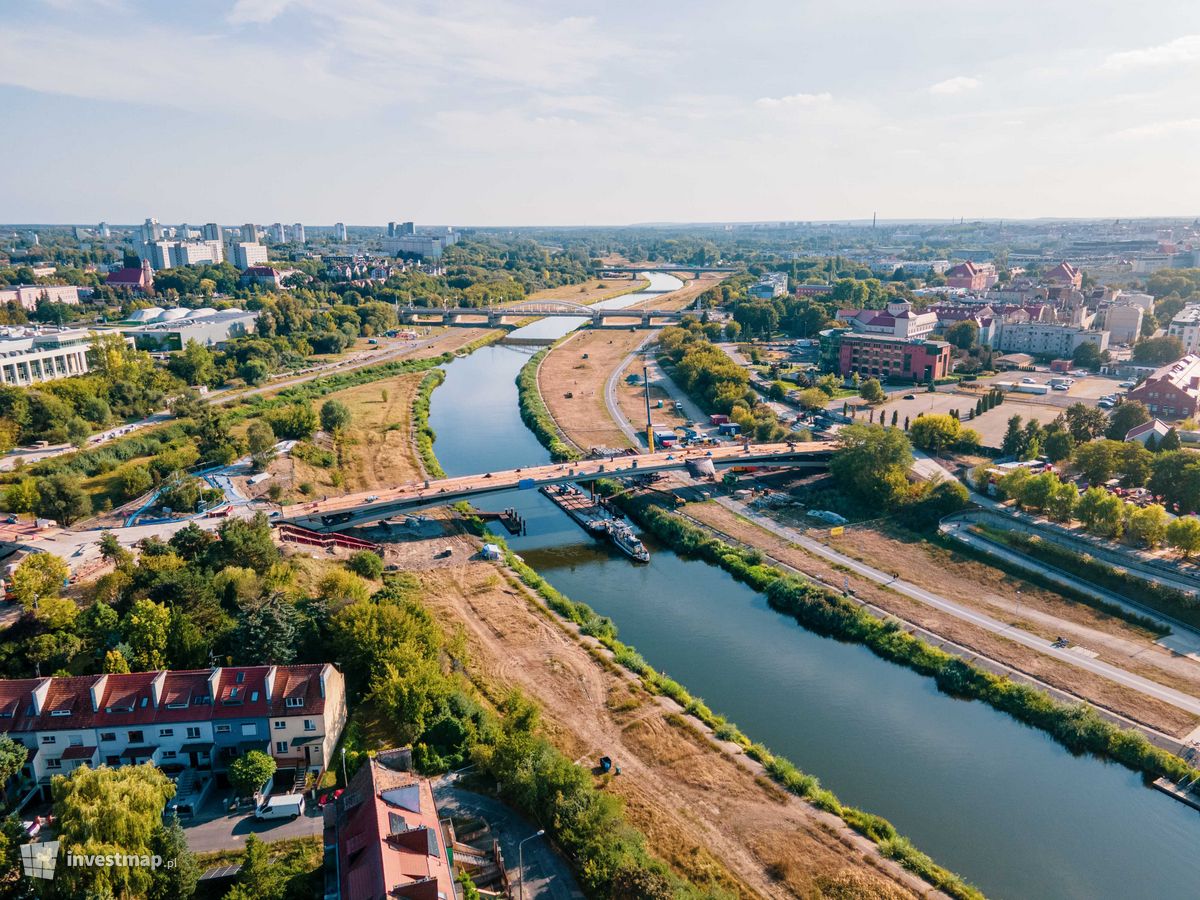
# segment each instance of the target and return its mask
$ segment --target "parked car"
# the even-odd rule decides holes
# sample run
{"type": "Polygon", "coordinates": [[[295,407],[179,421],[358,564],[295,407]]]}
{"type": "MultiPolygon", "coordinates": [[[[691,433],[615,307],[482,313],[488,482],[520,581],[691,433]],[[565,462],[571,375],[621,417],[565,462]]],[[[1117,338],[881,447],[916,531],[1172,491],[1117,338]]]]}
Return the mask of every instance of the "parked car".
{"type": "Polygon", "coordinates": [[[1026,376],[1021,379],[1021,384],[1032,384],[1037,383],[1035,378],[1030,377],[1026,376]]]}
{"type": "Polygon", "coordinates": [[[1120,382],[1118,386],[1122,388],[1132,388],[1136,386],[1136,382],[1130,380],[1120,382]]]}
{"type": "Polygon", "coordinates": [[[255,818],[261,820],[280,818],[289,818],[294,819],[304,813],[304,798],[302,794],[285,794],[272,797],[255,809],[255,818]]]}
{"type": "Polygon", "coordinates": [[[903,395],[902,399],[907,400],[915,400],[916,396],[912,393],[903,395]]]}

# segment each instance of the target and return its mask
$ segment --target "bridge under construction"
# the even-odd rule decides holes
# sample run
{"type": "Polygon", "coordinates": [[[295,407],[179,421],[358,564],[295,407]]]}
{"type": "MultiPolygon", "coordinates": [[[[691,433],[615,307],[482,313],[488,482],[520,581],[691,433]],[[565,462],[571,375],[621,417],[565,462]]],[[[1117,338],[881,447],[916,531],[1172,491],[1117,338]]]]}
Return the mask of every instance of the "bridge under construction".
{"type": "Polygon", "coordinates": [[[836,445],[827,442],[719,446],[709,449],[692,449],[633,454],[608,458],[546,465],[418,482],[375,493],[358,493],[287,507],[281,522],[316,531],[331,531],[370,524],[423,509],[511,490],[534,490],[542,486],[564,484],[607,477],[626,478],[654,473],[689,469],[695,474],[736,467],[802,468],[821,469],[827,466],[836,445]]]}
{"type": "Polygon", "coordinates": [[[562,300],[541,300],[496,307],[428,307],[408,306],[400,309],[400,319],[404,324],[473,327],[518,327],[525,320],[533,318],[554,318],[558,317],[588,319],[593,327],[650,328],[680,322],[685,312],[678,310],[643,308],[606,308],[584,305],[562,300]]]}

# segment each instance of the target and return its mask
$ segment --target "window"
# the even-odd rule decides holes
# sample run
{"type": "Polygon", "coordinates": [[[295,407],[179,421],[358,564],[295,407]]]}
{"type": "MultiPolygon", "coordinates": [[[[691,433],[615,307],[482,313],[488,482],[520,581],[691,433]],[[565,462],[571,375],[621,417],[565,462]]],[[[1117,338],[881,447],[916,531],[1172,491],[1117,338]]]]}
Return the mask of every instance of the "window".
{"type": "Polygon", "coordinates": [[[48,759],[46,765],[48,769],[60,769],[62,764],[60,759],[56,758],[48,759]]]}
{"type": "Polygon", "coordinates": [[[309,732],[316,731],[316,725],[314,720],[310,719],[304,719],[304,731],[309,732]]]}
{"type": "Polygon", "coordinates": [[[173,728],[159,728],[159,737],[173,737],[174,732],[173,728]]]}
{"type": "Polygon", "coordinates": [[[166,760],[169,759],[175,759],[177,755],[177,751],[164,751],[162,754],[162,759],[166,760]]]}
{"type": "Polygon", "coordinates": [[[257,736],[257,727],[256,723],[243,723],[241,726],[241,734],[244,736],[257,736]]]}
{"type": "Polygon", "coordinates": [[[189,739],[196,739],[200,738],[201,730],[198,726],[188,726],[186,730],[186,737],[189,739]]]}
{"type": "Polygon", "coordinates": [[[129,743],[134,744],[141,743],[144,739],[144,733],[139,730],[130,730],[127,735],[127,739],[129,743]]]}
{"type": "Polygon", "coordinates": [[[110,755],[105,757],[105,764],[111,767],[116,767],[120,765],[122,759],[117,755],[110,755]]]}
{"type": "Polygon", "coordinates": [[[81,735],[70,735],[69,738],[69,746],[82,746],[83,740],[81,735]]]}
{"type": "Polygon", "coordinates": [[[288,748],[288,742],[284,741],[277,741],[275,745],[276,753],[281,754],[287,753],[288,748]]]}
{"type": "Polygon", "coordinates": [[[304,706],[304,697],[290,697],[285,700],[285,706],[291,708],[298,708],[304,706]]]}
{"type": "Polygon", "coordinates": [[[51,712],[51,717],[62,717],[71,715],[71,709],[56,709],[51,712]]]}
{"type": "Polygon", "coordinates": [[[274,728],[277,730],[281,730],[286,729],[288,723],[284,720],[276,720],[274,723],[274,728]]]}
{"type": "Polygon", "coordinates": [[[102,742],[112,742],[116,741],[116,732],[101,732],[99,735],[99,740],[102,742]]]}
{"type": "Polygon", "coordinates": [[[42,735],[41,738],[41,744],[51,745],[56,743],[56,737],[52,735],[42,735]]]}
{"type": "Polygon", "coordinates": [[[231,731],[231,726],[227,724],[218,724],[215,728],[215,732],[218,734],[229,734],[231,731]]]}
{"type": "Polygon", "coordinates": [[[250,697],[250,702],[254,703],[258,701],[259,695],[259,691],[252,691],[250,697]]]}

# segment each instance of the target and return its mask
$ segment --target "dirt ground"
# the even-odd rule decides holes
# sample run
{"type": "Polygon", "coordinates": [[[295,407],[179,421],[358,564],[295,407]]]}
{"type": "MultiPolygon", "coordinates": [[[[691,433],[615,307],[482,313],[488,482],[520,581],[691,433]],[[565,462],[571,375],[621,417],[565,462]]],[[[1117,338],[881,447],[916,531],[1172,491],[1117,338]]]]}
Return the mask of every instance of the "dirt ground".
{"type": "MultiPolygon", "coordinates": [[[[574,334],[551,351],[542,364],[539,374],[539,389],[550,412],[562,432],[583,451],[600,446],[618,448],[633,446],[611,417],[605,404],[604,389],[611,372],[657,332],[623,329],[584,330],[574,334]]],[[[668,295],[649,298],[634,306],[652,305],[656,308],[680,309],[693,301],[696,296],[719,282],[720,276],[707,275],[686,282],[682,288],[668,295]]],[[[644,420],[644,402],[641,388],[630,388],[622,379],[617,388],[618,401],[631,420],[640,423],[644,420]]],[[[664,405],[664,410],[654,409],[656,423],[682,424],[685,419],[664,405]]],[[[652,391],[652,402],[665,398],[665,393],[652,391]]]]}
{"type": "Polygon", "coordinates": [[[779,790],[719,751],[707,738],[674,713],[674,706],[650,695],[625,672],[595,658],[580,638],[539,605],[502,569],[483,562],[423,572],[429,603],[448,627],[463,627],[471,654],[467,672],[490,696],[516,685],[540,702],[549,735],[568,756],[583,762],[604,753],[616,759],[624,774],[607,781],[608,788],[624,799],[630,820],[647,835],[650,849],[695,883],[724,889],[740,897],[818,897],[823,879],[864,880],[876,896],[927,895],[929,887],[878,855],[874,847],[834,818],[779,790]]]}
{"type": "MultiPolygon", "coordinates": [[[[848,576],[855,595],[953,642],[1164,733],[1180,736],[1197,726],[1196,718],[1177,708],[1027,648],[854,575],[779,538],[716,503],[688,504],[687,514],[806,573],[831,584],[841,584],[848,576]]],[[[1080,606],[1072,610],[1076,617],[1050,628],[1045,621],[1055,612],[1073,604],[1026,584],[1021,589],[1022,609],[1010,618],[1031,631],[1051,638],[1066,631],[1086,636],[1086,645],[1106,660],[1141,675],[1178,688],[1182,682],[1195,683],[1195,663],[1153,646],[1148,636],[1120,621],[1080,606]]],[[[921,552],[892,539],[859,537],[859,529],[852,529],[836,548],[869,561],[884,559],[906,579],[960,601],[973,602],[993,616],[1007,617],[1003,594],[1019,582],[985,566],[955,569],[940,559],[922,561],[912,554],[921,552]]]]}
{"type": "Polygon", "coordinates": [[[650,282],[640,275],[635,277],[600,279],[592,279],[577,285],[566,285],[535,292],[528,296],[527,300],[559,299],[584,304],[588,304],[633,292],[650,282]]]}

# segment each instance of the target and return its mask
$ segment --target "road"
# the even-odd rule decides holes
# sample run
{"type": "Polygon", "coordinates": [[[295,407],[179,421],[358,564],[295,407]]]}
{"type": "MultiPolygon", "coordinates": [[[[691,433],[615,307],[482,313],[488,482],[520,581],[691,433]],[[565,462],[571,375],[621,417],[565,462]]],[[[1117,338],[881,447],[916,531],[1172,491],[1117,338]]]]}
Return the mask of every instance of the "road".
{"type": "Polygon", "coordinates": [[[1082,655],[1072,648],[1055,647],[1052,642],[895,577],[891,574],[860,562],[728,498],[717,498],[717,502],[779,537],[868,579],[970,624],[1043,653],[1058,660],[1101,676],[1144,695],[1160,700],[1194,715],[1200,715],[1200,699],[1131,673],[1105,662],[1082,655]]]}
{"type": "Polygon", "coordinates": [[[518,864],[524,861],[523,896],[529,900],[582,900],[583,895],[578,887],[567,863],[544,837],[524,842],[523,854],[518,851],[518,843],[539,831],[540,827],[525,820],[504,804],[492,798],[460,788],[453,781],[443,778],[434,783],[433,790],[440,818],[459,817],[481,818],[487,821],[500,845],[514,897],[521,872],[518,864]]]}

